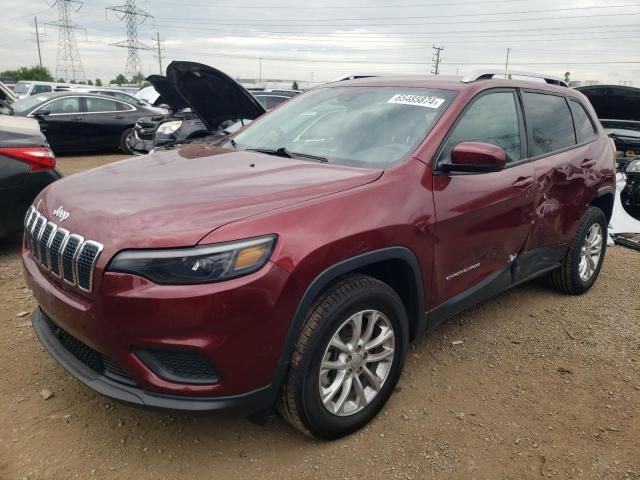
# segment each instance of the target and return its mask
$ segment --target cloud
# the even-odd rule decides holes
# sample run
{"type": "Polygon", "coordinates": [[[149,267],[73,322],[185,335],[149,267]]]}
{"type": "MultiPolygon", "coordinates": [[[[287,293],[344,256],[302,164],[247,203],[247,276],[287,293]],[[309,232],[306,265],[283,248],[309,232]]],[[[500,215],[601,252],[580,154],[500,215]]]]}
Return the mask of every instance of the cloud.
{"type": "MultiPolygon", "coordinates": [[[[371,0],[356,0],[352,3],[329,0],[321,4],[288,0],[221,0],[215,3],[203,0],[148,0],[137,4],[156,18],[138,26],[140,42],[153,47],[157,31],[163,40],[164,66],[174,59],[197,61],[215,66],[236,77],[258,77],[262,67],[262,77],[321,81],[354,72],[428,74],[431,69],[432,44],[443,46],[441,73],[454,74],[478,67],[500,68],[506,60],[506,50],[510,49],[510,67],[514,69],[541,71],[559,76],[570,70],[573,79],[613,82],[631,80],[640,86],[640,32],[637,28],[640,6],[628,0],[558,2],[551,0],[390,0],[384,4],[371,0]]],[[[106,19],[105,8],[118,4],[118,0],[94,0],[85,3],[72,21],[86,28],[87,35],[77,30],[76,37],[87,78],[110,79],[125,69],[127,50],[109,45],[125,39],[125,24],[112,13],[106,19]]],[[[0,70],[38,62],[33,24],[35,15],[41,24],[56,20],[56,9],[49,9],[45,0],[3,0],[3,34],[0,40],[0,70]]],[[[58,33],[55,27],[46,26],[42,46],[43,62],[55,73],[58,33]]],[[[140,54],[144,73],[157,73],[159,66],[153,50],[142,50],[140,54]]]]}

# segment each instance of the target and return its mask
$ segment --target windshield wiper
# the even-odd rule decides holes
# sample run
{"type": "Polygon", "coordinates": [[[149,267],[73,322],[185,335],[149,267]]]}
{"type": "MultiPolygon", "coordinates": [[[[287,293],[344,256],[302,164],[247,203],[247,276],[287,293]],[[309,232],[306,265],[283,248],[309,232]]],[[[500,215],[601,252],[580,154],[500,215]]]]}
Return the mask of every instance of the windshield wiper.
{"type": "Polygon", "coordinates": [[[327,163],[328,159],[324,157],[304,153],[288,151],[285,147],[282,147],[277,149],[255,148],[248,148],[245,150],[256,152],[277,156],[288,158],[300,158],[307,159],[320,162],[321,163],[327,163]]]}
{"type": "Polygon", "coordinates": [[[640,135],[636,137],[636,136],[625,135],[621,135],[613,133],[607,135],[610,136],[608,137],[615,139],[636,141],[636,142],[640,141],[640,135]]]}
{"type": "Polygon", "coordinates": [[[248,151],[261,153],[288,158],[293,158],[291,154],[283,147],[278,149],[258,148],[247,148],[244,150],[248,151]]]}

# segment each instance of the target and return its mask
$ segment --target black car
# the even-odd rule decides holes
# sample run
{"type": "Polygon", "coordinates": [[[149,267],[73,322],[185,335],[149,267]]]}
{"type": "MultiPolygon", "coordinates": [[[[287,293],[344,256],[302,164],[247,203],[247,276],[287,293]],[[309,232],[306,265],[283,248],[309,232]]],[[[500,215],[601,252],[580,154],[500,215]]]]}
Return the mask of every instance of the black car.
{"type": "Polygon", "coordinates": [[[226,74],[212,67],[192,62],[175,61],[167,67],[167,76],[153,75],[147,79],[174,110],[174,113],[164,117],[151,117],[139,119],[134,130],[130,143],[136,153],[143,154],[148,153],[152,148],[165,147],[204,137],[214,136],[239,121],[246,122],[254,119],[263,114],[266,110],[251,93],[226,74]]]}
{"type": "Polygon", "coordinates": [[[39,192],[49,184],[62,177],[55,168],[55,157],[35,120],[5,115],[0,115],[0,239],[22,230],[25,213],[39,192]]]}
{"type": "Polygon", "coordinates": [[[15,102],[12,106],[14,115],[32,117],[37,119],[52,149],[56,152],[89,151],[118,148],[126,153],[131,153],[128,138],[138,118],[147,115],[151,115],[156,112],[140,105],[135,105],[113,98],[100,95],[78,92],[64,92],[31,96],[15,102]]]}

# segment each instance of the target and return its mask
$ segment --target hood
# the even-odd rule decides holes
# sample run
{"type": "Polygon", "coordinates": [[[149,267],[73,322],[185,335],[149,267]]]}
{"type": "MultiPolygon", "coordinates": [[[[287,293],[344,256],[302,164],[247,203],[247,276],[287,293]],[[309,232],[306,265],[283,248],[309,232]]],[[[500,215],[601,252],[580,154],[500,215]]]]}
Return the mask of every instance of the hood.
{"type": "Polygon", "coordinates": [[[167,77],[160,75],[151,75],[146,78],[163,99],[164,99],[173,110],[178,110],[188,107],[187,103],[169,83],[167,77]]]}
{"type": "Polygon", "coordinates": [[[217,69],[199,63],[180,61],[174,61],[167,68],[167,77],[171,85],[205,123],[210,130],[217,130],[225,120],[254,119],[266,112],[260,104],[248,91],[232,78],[217,69]]]}
{"type": "Polygon", "coordinates": [[[376,180],[382,174],[381,170],[362,169],[290,159],[243,151],[232,151],[206,144],[196,144],[177,150],[164,151],[115,163],[59,180],[47,188],[36,203],[40,212],[53,219],[52,211],[61,206],[71,214],[62,226],[68,230],[104,244],[107,257],[124,248],[149,248],[191,246],[196,244],[206,235],[220,226],[248,217],[360,186],[376,180]]]}
{"type": "Polygon", "coordinates": [[[12,90],[7,87],[4,83],[0,82],[0,101],[4,101],[7,105],[11,105],[16,99],[17,101],[17,97],[12,90]]]}
{"type": "Polygon", "coordinates": [[[600,120],[615,120],[636,121],[640,122],[640,88],[612,85],[596,85],[575,88],[588,98],[600,120]]]}

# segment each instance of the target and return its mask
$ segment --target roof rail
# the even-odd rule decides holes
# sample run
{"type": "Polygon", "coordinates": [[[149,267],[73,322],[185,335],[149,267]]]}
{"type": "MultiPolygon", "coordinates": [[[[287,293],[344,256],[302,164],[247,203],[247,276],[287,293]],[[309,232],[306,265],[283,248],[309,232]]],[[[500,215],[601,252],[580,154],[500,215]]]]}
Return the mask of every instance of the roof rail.
{"type": "Polygon", "coordinates": [[[475,70],[464,76],[461,81],[464,83],[470,83],[479,80],[483,80],[490,79],[498,75],[505,76],[520,76],[540,79],[544,80],[547,84],[551,84],[561,86],[568,87],[567,83],[561,78],[537,73],[509,70],[475,70]]]}

